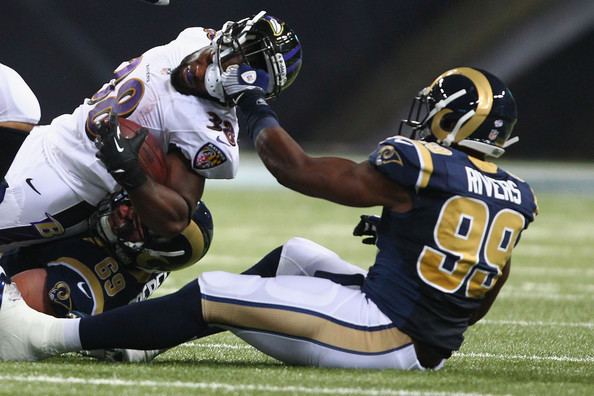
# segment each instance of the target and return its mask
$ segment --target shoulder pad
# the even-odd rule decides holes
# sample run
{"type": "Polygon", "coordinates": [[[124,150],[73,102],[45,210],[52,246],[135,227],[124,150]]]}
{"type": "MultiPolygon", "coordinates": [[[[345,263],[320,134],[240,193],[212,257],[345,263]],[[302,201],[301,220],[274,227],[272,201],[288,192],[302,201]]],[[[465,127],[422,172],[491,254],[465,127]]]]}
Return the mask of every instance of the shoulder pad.
{"type": "Polygon", "coordinates": [[[404,137],[396,136],[380,142],[377,148],[369,157],[370,164],[394,181],[403,186],[417,189],[424,188],[428,185],[430,177],[433,171],[433,162],[431,153],[422,142],[412,140],[404,137]]]}

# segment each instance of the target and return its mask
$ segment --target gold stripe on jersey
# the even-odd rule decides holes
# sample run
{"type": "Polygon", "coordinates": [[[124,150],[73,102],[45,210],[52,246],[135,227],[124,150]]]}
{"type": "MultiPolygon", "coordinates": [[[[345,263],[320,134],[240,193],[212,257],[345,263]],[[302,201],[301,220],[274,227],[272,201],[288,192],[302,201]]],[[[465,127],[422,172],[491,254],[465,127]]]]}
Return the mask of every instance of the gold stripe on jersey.
{"type": "Polygon", "coordinates": [[[429,181],[434,169],[434,167],[431,155],[429,151],[422,142],[416,141],[411,141],[416,149],[419,159],[419,174],[416,185],[416,189],[426,188],[429,183],[429,181]]]}
{"type": "Polygon", "coordinates": [[[496,164],[491,162],[483,161],[477,158],[470,156],[468,156],[468,158],[473,164],[476,168],[486,173],[494,174],[497,173],[498,168],[496,164]]]}
{"type": "Polygon", "coordinates": [[[102,313],[104,308],[104,296],[102,287],[95,273],[81,262],[71,257],[62,257],[48,264],[48,266],[55,266],[62,265],[71,269],[76,272],[86,281],[90,288],[93,296],[93,306],[92,315],[102,313]]]}
{"type": "Polygon", "coordinates": [[[303,312],[296,312],[289,309],[247,306],[228,302],[212,301],[206,298],[202,298],[202,307],[205,320],[209,323],[270,332],[314,341],[334,348],[351,351],[357,353],[386,353],[411,343],[411,338],[395,327],[373,331],[348,327],[319,316],[303,312]]]}
{"type": "MultiPolygon", "coordinates": [[[[475,110],[475,115],[468,120],[458,131],[455,138],[455,142],[459,142],[469,136],[479,128],[491,111],[493,103],[493,94],[491,86],[485,75],[479,71],[468,67],[460,67],[448,71],[438,76],[430,86],[429,89],[433,89],[434,85],[439,82],[442,78],[453,75],[461,75],[471,80],[477,90],[478,100],[477,106],[475,110]]],[[[451,131],[445,130],[441,127],[441,121],[444,116],[453,110],[448,109],[444,109],[435,114],[431,124],[431,128],[436,137],[440,140],[444,140],[451,131]]]]}

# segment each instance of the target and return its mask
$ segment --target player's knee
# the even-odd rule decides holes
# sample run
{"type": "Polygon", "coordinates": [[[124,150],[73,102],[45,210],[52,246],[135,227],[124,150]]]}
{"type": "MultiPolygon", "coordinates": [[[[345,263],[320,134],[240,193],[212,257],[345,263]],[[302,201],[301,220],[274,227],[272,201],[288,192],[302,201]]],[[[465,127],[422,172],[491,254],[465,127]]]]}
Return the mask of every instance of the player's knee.
{"type": "Polygon", "coordinates": [[[300,275],[313,276],[315,270],[319,269],[320,263],[333,261],[337,259],[338,255],[330,250],[314,242],[304,238],[299,237],[295,237],[290,239],[284,244],[278,268],[277,274],[282,275],[300,275]]]}

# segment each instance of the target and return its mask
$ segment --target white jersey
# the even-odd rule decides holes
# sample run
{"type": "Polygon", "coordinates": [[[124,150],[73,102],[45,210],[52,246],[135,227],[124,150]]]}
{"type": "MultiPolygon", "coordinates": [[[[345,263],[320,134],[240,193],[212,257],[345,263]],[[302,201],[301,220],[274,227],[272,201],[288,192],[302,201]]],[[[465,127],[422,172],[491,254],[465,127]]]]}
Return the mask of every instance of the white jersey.
{"type": "Polygon", "coordinates": [[[174,40],[168,44],[151,49],[139,57],[123,63],[114,71],[114,79],[69,115],[63,115],[54,119],[50,125],[35,128],[33,134],[43,134],[43,147],[50,165],[76,194],[93,206],[108,193],[117,190],[116,183],[95,155],[97,151],[94,142],[94,124],[110,110],[147,128],[161,141],[166,152],[173,144],[181,151],[194,171],[206,178],[228,179],[234,177],[238,168],[239,153],[237,143],[238,124],[235,110],[213,101],[179,93],[175,90],[170,81],[170,73],[188,55],[210,44],[212,30],[197,28],[187,28],[174,40]]]}
{"type": "Polygon", "coordinates": [[[0,64],[0,122],[22,122],[32,124],[37,124],[41,116],[40,105],[34,93],[20,75],[10,67],[0,64]]]}

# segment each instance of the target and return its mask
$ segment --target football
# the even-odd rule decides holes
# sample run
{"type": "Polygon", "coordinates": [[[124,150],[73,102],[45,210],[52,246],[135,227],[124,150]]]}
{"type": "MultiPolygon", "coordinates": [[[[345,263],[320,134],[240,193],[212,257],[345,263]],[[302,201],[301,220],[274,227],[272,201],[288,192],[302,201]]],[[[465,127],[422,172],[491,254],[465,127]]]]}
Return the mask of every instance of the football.
{"type": "MultiPolygon", "coordinates": [[[[160,184],[164,184],[167,180],[168,170],[165,152],[157,138],[155,137],[149,132],[139,151],[139,163],[149,177],[160,184]]],[[[120,117],[118,119],[121,135],[126,138],[131,138],[135,136],[142,127],[133,121],[120,117]]]]}

